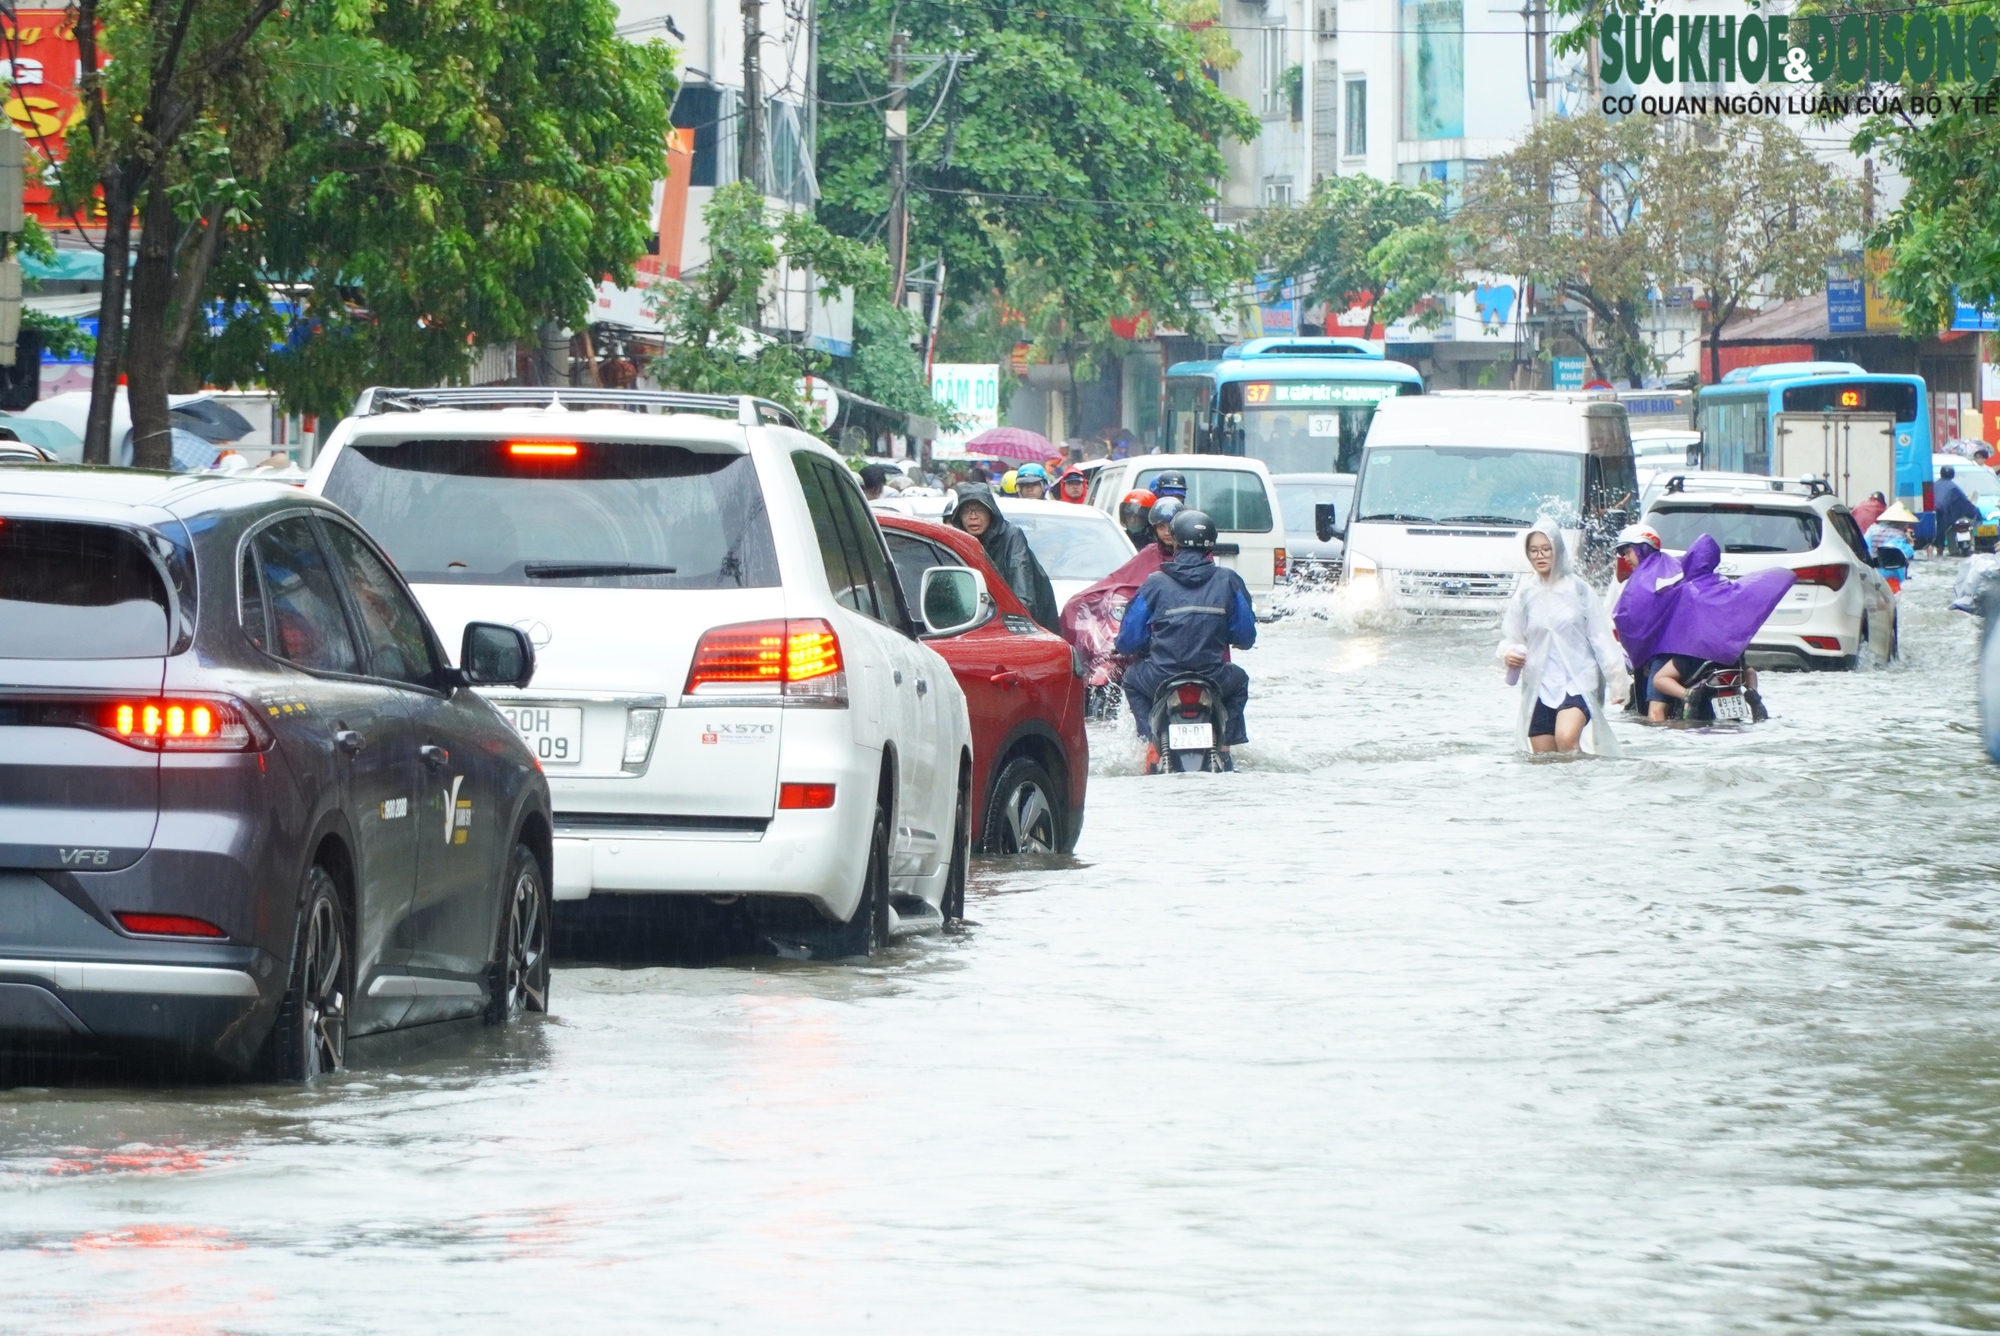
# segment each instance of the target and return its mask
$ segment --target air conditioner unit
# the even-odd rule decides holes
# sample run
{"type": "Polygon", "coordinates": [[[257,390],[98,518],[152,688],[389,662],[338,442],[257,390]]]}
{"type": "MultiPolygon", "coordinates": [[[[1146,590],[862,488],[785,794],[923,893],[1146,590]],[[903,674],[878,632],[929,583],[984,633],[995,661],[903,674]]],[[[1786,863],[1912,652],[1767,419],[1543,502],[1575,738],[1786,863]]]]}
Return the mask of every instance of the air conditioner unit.
{"type": "Polygon", "coordinates": [[[1338,4],[1326,4],[1318,7],[1318,36],[1322,39],[1332,39],[1338,36],[1338,4]]]}

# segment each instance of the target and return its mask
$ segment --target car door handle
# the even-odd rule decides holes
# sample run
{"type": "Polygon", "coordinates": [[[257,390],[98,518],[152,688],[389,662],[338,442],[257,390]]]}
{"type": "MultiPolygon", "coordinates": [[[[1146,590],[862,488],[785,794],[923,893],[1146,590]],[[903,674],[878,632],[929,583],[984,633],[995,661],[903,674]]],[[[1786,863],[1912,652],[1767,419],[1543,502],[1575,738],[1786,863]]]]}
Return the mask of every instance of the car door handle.
{"type": "Polygon", "coordinates": [[[928,690],[928,685],[925,679],[919,678],[916,682],[916,689],[919,695],[927,694],[928,690]]]}
{"type": "Polygon", "coordinates": [[[1019,686],[1021,680],[1018,674],[1011,671],[1002,671],[992,674],[989,678],[990,682],[1004,687],[1011,688],[1019,686]]]}
{"type": "Polygon", "coordinates": [[[901,669],[893,670],[893,680],[894,684],[900,686],[903,682],[904,678],[901,669]]]}
{"type": "Polygon", "coordinates": [[[365,745],[365,738],[357,731],[343,728],[336,731],[333,737],[338,748],[349,755],[355,755],[362,751],[365,745]]]}
{"type": "Polygon", "coordinates": [[[433,769],[440,769],[449,764],[450,755],[447,749],[434,745],[425,745],[419,748],[419,756],[427,766],[433,769]]]}

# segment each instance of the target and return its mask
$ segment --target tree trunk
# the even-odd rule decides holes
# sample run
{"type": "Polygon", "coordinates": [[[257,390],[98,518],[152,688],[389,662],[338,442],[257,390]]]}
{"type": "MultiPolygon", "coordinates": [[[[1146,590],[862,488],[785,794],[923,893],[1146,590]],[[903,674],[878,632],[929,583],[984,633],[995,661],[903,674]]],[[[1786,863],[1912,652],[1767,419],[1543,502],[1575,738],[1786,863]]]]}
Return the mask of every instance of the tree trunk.
{"type": "Polygon", "coordinates": [[[182,243],[164,347],[163,356],[170,391],[191,392],[199,388],[199,377],[192,375],[186,363],[186,354],[195,328],[205,309],[206,280],[218,252],[223,229],[221,224],[224,205],[218,200],[198,223],[192,244],[182,243]]]}
{"type": "Polygon", "coordinates": [[[174,286],[175,222],[164,173],[156,171],[146,198],[143,228],[133,280],[128,346],[128,391],[133,433],[133,467],[169,470],[172,466],[171,434],[167,398],[169,373],[166,322],[174,286]]]}
{"type": "Polygon", "coordinates": [[[84,440],[84,462],[103,466],[112,463],[111,428],[121,369],[124,338],[124,320],[133,197],[133,184],[122,167],[107,171],[103,181],[106,224],[103,246],[104,277],[100,303],[98,339],[92,377],[92,395],[84,440]]]}

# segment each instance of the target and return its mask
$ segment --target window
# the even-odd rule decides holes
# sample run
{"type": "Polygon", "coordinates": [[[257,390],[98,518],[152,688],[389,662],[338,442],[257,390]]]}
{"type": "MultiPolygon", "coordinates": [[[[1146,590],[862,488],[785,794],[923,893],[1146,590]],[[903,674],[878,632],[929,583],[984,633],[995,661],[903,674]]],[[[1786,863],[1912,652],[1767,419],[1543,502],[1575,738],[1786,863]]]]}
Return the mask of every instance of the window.
{"type": "Polygon", "coordinates": [[[901,606],[878,531],[856,485],[840,475],[849,472],[842,466],[805,451],[792,455],[818,539],[831,590],[837,602],[854,611],[900,629],[903,623],[901,606]]]}
{"type": "Polygon", "coordinates": [[[322,521],[322,532],[346,581],[367,647],[372,675],[417,686],[432,686],[436,680],[436,666],[423,618],[392,574],[359,536],[342,524],[322,521]]]}
{"type": "Polygon", "coordinates": [[[764,500],[751,457],[657,444],[554,442],[574,454],[519,454],[502,438],[353,445],[339,453],[324,494],[355,518],[413,583],[669,589],[714,589],[776,586],[780,579],[764,500]]]}
{"type": "Polygon", "coordinates": [[[1286,28],[1280,24],[1263,28],[1261,81],[1264,92],[1263,114],[1266,118],[1289,116],[1291,108],[1291,94],[1286,71],[1286,28]]]}
{"type": "Polygon", "coordinates": [[[930,542],[902,532],[887,529],[884,534],[906,602],[911,607],[920,606],[922,581],[925,572],[931,569],[966,564],[953,554],[930,542]]]}
{"type": "Polygon", "coordinates": [[[170,616],[167,594],[157,569],[133,533],[103,525],[9,518],[0,529],[0,657],[32,659],[106,659],[162,656],[169,651],[170,616]]]}
{"type": "Polygon", "coordinates": [[[1344,153],[1348,156],[1361,156],[1367,153],[1367,81],[1363,79],[1349,79],[1345,86],[1345,126],[1344,153]]]}
{"type": "MultiPolygon", "coordinates": [[[[1269,532],[1274,526],[1272,511],[1261,477],[1254,472],[1203,468],[1188,471],[1188,507],[1205,512],[1221,531],[1248,532],[1269,532]]],[[[1153,469],[1141,475],[1134,486],[1150,490],[1162,469],[1153,469]]]]}
{"type": "Polygon", "coordinates": [[[1713,504],[1665,507],[1654,510],[1648,518],[1671,550],[1684,551],[1700,536],[1711,535],[1727,553],[1807,553],[1820,546],[1821,522],[1817,512],[1801,508],[1753,507],[1748,505],[1713,504]]]}
{"type": "Polygon", "coordinates": [[[1864,563],[1870,561],[1870,554],[1863,534],[1849,511],[1842,507],[1836,507],[1828,512],[1827,520],[1846,546],[1864,563]]]}
{"type": "Polygon", "coordinates": [[[1267,178],[1264,184],[1264,202],[1267,207],[1289,207],[1293,200],[1293,188],[1291,178],[1267,178]]]}
{"type": "Polygon", "coordinates": [[[265,596],[253,545],[245,544],[239,575],[239,621],[250,643],[261,651],[269,652],[269,622],[265,596]]]}
{"type": "Polygon", "coordinates": [[[360,666],[353,639],[336,591],[335,580],[305,515],[278,521],[257,533],[254,542],[270,617],[270,652],[305,669],[354,674],[360,666]]]}

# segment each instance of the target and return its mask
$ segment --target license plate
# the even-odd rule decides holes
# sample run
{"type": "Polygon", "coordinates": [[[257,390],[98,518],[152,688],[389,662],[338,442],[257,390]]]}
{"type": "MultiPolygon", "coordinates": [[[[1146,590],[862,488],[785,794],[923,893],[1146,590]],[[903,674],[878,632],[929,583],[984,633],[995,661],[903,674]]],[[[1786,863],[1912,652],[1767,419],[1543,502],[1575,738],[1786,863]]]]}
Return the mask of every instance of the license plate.
{"type": "Polygon", "coordinates": [[[1737,695],[1719,695],[1712,698],[1711,704],[1714,717],[1717,721],[1748,722],[1752,721],[1752,712],[1749,703],[1745,697],[1737,695]]]}
{"type": "Polygon", "coordinates": [[[544,765],[572,765],[580,763],[584,711],[580,708],[558,708],[535,706],[500,706],[500,712],[524,739],[544,765]]]}
{"type": "Polygon", "coordinates": [[[1170,724],[1168,730],[1169,749],[1173,751],[1210,749],[1213,745],[1213,725],[1207,722],[1170,724]]]}

